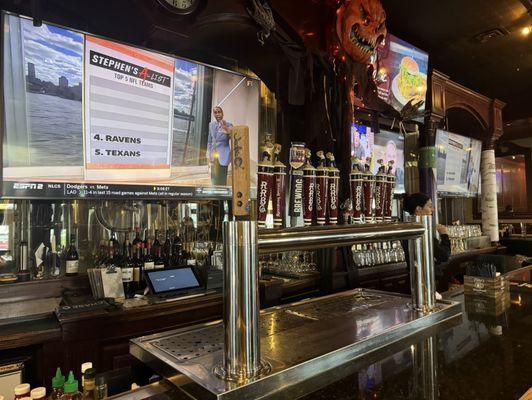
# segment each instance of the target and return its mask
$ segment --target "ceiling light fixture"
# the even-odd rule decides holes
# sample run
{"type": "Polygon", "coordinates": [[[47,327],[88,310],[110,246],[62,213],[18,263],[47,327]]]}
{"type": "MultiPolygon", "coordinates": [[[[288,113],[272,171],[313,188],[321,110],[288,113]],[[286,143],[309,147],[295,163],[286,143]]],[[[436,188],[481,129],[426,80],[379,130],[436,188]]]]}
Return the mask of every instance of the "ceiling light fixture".
{"type": "Polygon", "coordinates": [[[525,36],[527,36],[532,32],[532,28],[530,26],[526,26],[521,29],[521,33],[525,36]]]}

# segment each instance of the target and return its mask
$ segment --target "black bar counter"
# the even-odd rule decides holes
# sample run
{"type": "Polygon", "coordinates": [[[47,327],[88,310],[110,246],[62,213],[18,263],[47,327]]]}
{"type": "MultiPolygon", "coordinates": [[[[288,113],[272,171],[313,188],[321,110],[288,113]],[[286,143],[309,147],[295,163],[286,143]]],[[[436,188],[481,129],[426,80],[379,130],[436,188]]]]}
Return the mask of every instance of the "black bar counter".
{"type": "Polygon", "coordinates": [[[473,399],[519,399],[532,385],[532,293],[512,293],[508,310],[498,315],[492,314],[486,298],[464,296],[462,293],[449,294],[445,297],[462,303],[463,313],[459,323],[451,322],[449,326],[431,335],[403,342],[381,352],[370,355],[365,361],[361,361],[356,372],[324,388],[301,398],[305,400],[362,399],[420,399],[427,398],[421,375],[428,373],[433,374],[436,384],[432,393],[434,399],[446,400],[473,399]],[[435,347],[435,368],[424,368],[414,362],[413,353],[419,346],[422,350],[428,340],[433,340],[435,347]]]}
{"type": "MultiPolygon", "coordinates": [[[[506,311],[500,312],[500,306],[496,311],[487,298],[466,296],[460,291],[447,292],[444,297],[461,303],[463,314],[436,326],[428,331],[402,340],[388,347],[369,354],[338,370],[329,371],[309,382],[309,387],[324,383],[321,388],[311,393],[288,393],[275,399],[329,400],[366,399],[438,399],[442,400],[477,399],[519,399],[532,385],[532,292],[511,293],[507,296],[506,311]]],[[[142,399],[188,398],[168,381],[161,381],[153,387],[143,387],[134,393],[142,399]]],[[[132,391],[115,397],[121,399],[131,398],[132,391]]],[[[179,375],[175,383],[179,384],[179,375]]]]}
{"type": "MultiPolygon", "coordinates": [[[[435,373],[439,398],[444,399],[514,399],[518,399],[532,384],[532,299],[532,293],[511,293],[507,310],[503,313],[499,303],[498,312],[489,300],[479,297],[471,298],[457,292],[446,292],[443,297],[462,303],[463,315],[420,335],[415,335],[381,351],[374,352],[355,362],[352,366],[333,373],[327,372],[318,386],[323,388],[311,395],[305,394],[304,400],[316,399],[411,398],[425,398],[419,394],[419,374],[414,373],[413,349],[420,347],[431,337],[435,344],[437,360],[435,373]]],[[[128,339],[143,334],[220,317],[222,303],[220,293],[176,302],[141,307],[128,310],[67,316],[58,319],[52,317],[0,326],[0,350],[3,355],[17,356],[31,352],[36,364],[34,384],[46,384],[57,365],[72,369],[85,360],[96,361],[100,372],[109,371],[131,364],[132,358],[128,353],[128,339]]],[[[315,290],[317,281],[310,279],[306,281],[295,280],[287,282],[282,286],[283,296],[315,290]]],[[[11,286],[12,296],[17,287],[11,286]]],[[[288,399],[299,398],[291,394],[288,399]]]]}
{"type": "Polygon", "coordinates": [[[507,247],[512,254],[519,254],[527,256],[532,256],[532,235],[523,236],[521,235],[512,235],[510,236],[500,238],[500,243],[507,247]]]}

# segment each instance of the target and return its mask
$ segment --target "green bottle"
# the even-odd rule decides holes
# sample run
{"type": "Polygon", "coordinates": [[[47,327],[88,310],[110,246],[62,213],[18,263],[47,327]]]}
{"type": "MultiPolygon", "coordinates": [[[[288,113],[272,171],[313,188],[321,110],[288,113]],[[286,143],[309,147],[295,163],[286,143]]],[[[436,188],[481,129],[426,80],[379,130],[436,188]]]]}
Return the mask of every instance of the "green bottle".
{"type": "Polygon", "coordinates": [[[78,381],[76,380],[72,371],[70,371],[68,376],[68,380],[64,384],[64,394],[60,398],[60,400],[83,400],[83,395],[78,390],[78,381]]]}
{"type": "Polygon", "coordinates": [[[65,378],[62,374],[61,370],[58,366],[55,376],[52,379],[52,391],[50,395],[50,400],[58,400],[62,396],[64,392],[63,387],[65,382],[65,378]]]}

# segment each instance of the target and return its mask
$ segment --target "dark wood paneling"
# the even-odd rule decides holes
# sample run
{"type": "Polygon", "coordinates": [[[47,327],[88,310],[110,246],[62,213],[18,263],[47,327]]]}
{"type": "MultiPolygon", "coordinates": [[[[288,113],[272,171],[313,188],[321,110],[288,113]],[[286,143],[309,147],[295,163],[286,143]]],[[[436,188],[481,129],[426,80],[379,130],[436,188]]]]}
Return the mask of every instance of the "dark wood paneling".
{"type": "Polygon", "coordinates": [[[436,70],[433,70],[431,78],[431,89],[430,87],[431,95],[431,112],[436,115],[440,117],[445,116],[445,83],[450,78],[446,75],[436,70]]]}
{"type": "Polygon", "coordinates": [[[396,277],[395,282],[395,292],[400,293],[408,294],[411,292],[410,287],[410,278],[409,274],[406,274],[396,277]]]}
{"type": "Polygon", "coordinates": [[[12,302],[43,298],[60,297],[64,289],[90,291],[90,283],[86,274],[73,277],[65,277],[56,279],[36,280],[28,282],[24,282],[2,285],[0,292],[0,303],[7,302],[12,302]]]}
{"type": "Polygon", "coordinates": [[[462,108],[467,110],[475,116],[486,132],[489,132],[489,128],[491,125],[491,120],[490,120],[492,100],[452,81],[447,81],[445,91],[445,104],[446,110],[453,108],[462,108]]]}
{"type": "Polygon", "coordinates": [[[524,156],[510,156],[506,157],[496,157],[496,168],[498,181],[497,184],[498,188],[497,201],[499,212],[504,212],[506,206],[512,206],[514,211],[524,212],[528,211],[527,183],[526,174],[525,160],[524,156]]]}
{"type": "Polygon", "coordinates": [[[49,318],[23,322],[13,324],[5,325],[0,328],[0,350],[4,350],[35,345],[41,345],[42,343],[59,340],[61,339],[61,328],[54,316],[49,318]]]}
{"type": "Polygon", "coordinates": [[[393,292],[396,285],[395,280],[397,279],[394,277],[388,277],[390,278],[386,278],[382,279],[379,285],[381,289],[382,290],[386,291],[393,292]]]}
{"type": "Polygon", "coordinates": [[[129,354],[129,342],[119,342],[117,343],[103,344],[99,350],[99,359],[102,366],[103,370],[119,369],[120,368],[131,367],[140,362],[134,357],[129,354]]]}
{"type": "Polygon", "coordinates": [[[380,281],[377,277],[377,279],[372,279],[364,280],[360,282],[360,287],[364,288],[373,289],[379,289],[380,285],[380,281]]]}
{"type": "MultiPolygon", "coordinates": [[[[495,141],[499,139],[503,133],[502,110],[505,106],[505,103],[497,99],[491,99],[468,88],[450,80],[448,76],[434,69],[431,74],[430,90],[431,96],[431,106],[430,113],[439,116],[445,116],[450,109],[463,109],[470,113],[478,122],[482,128],[483,134],[482,141],[485,149],[490,149],[494,147],[495,141]]],[[[469,132],[457,132],[457,133],[470,136],[469,132]]]]}
{"type": "MultiPolygon", "coordinates": [[[[222,296],[218,294],[212,294],[197,298],[185,299],[179,301],[153,305],[143,306],[137,308],[111,312],[87,313],[60,317],[62,333],[63,358],[61,364],[66,369],[77,370],[84,361],[92,361],[99,372],[107,371],[115,368],[135,365],[135,359],[129,356],[129,340],[132,338],[221,318],[222,314],[222,296]]],[[[54,369],[50,364],[46,369],[54,369]]]]}

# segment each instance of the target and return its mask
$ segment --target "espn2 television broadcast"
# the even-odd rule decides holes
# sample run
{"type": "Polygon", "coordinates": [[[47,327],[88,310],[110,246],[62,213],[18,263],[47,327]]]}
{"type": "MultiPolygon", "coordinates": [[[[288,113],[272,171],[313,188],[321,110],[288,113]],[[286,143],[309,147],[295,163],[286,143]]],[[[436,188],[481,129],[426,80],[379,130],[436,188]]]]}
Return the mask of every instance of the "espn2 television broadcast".
{"type": "Polygon", "coordinates": [[[31,20],[3,13],[3,93],[5,107],[3,141],[3,174],[2,195],[7,198],[43,197],[183,197],[229,195],[231,130],[234,125],[246,125],[250,131],[251,185],[256,186],[258,146],[260,80],[251,77],[48,24],[36,28],[31,20]]]}

